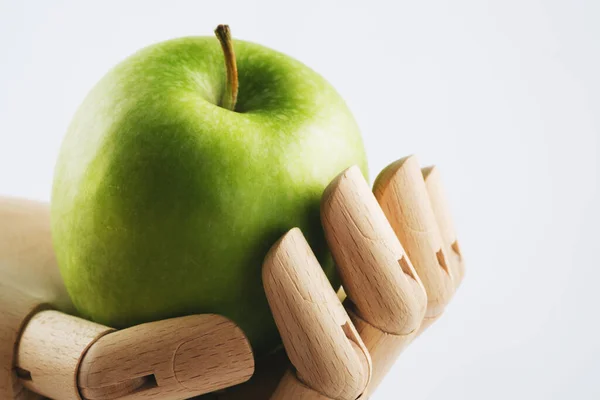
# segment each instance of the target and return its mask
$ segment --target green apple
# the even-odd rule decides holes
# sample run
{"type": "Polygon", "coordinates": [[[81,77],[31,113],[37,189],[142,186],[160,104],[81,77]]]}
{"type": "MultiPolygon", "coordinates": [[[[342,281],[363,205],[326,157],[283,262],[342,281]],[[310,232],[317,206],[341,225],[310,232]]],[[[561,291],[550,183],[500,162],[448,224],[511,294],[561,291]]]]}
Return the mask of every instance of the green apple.
{"type": "Polygon", "coordinates": [[[330,181],[345,168],[357,164],[367,176],[366,157],[358,127],[343,99],[320,75],[293,58],[257,44],[220,36],[221,44],[213,37],[186,37],[152,45],[127,58],[104,76],[88,95],[74,117],[63,143],[55,171],[51,206],[53,241],[62,275],[71,298],[82,317],[119,328],[149,321],[196,313],[219,313],[236,321],[246,333],[258,355],[278,345],[278,336],[261,284],[261,264],[269,248],[287,229],[300,226],[330,279],[335,279],[333,264],[326,245],[319,215],[320,196],[330,181]]]}

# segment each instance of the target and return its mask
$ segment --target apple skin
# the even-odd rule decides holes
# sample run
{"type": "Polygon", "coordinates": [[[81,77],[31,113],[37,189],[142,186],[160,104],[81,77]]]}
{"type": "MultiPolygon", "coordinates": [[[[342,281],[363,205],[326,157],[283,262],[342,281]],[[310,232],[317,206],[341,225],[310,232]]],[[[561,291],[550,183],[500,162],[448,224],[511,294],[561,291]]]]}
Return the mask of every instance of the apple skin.
{"type": "Polygon", "coordinates": [[[336,280],[333,263],[325,242],[319,215],[320,198],[327,184],[345,168],[357,164],[367,177],[366,157],[359,130],[343,99],[322,77],[303,64],[278,52],[250,42],[234,40],[239,76],[239,95],[235,112],[217,106],[225,86],[226,73],[223,55],[216,37],[191,37],[167,41],[143,49],[113,68],[91,91],[76,113],[64,140],[55,171],[51,207],[53,243],[68,292],[81,316],[118,329],[153,320],[198,313],[217,313],[233,319],[247,334],[258,356],[276,347],[279,339],[261,284],[261,265],[270,246],[291,227],[301,228],[331,281],[336,280]]]}

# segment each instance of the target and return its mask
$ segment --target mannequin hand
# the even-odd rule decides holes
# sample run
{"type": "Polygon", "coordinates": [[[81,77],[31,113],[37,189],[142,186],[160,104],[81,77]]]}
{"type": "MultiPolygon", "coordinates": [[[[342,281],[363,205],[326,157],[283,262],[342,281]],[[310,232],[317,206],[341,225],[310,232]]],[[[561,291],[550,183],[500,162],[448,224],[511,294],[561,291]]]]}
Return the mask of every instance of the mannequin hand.
{"type": "MultiPolygon", "coordinates": [[[[318,287],[314,278],[297,279],[303,272],[319,274],[314,256],[306,260],[289,254],[310,249],[298,230],[289,231],[271,250],[263,267],[263,279],[269,301],[298,381],[328,398],[356,398],[362,393],[365,398],[375,390],[399,354],[416,337],[439,318],[464,276],[464,264],[442,190],[439,172],[433,167],[421,169],[414,157],[408,157],[386,167],[375,183],[372,196],[358,169],[349,169],[336,178],[325,191],[321,207],[322,219],[328,241],[348,295],[344,305],[372,359],[371,374],[366,390],[361,390],[362,381],[357,378],[355,392],[347,388],[354,376],[338,376],[339,382],[334,382],[335,371],[317,369],[320,361],[334,365],[331,359],[338,355],[323,351],[322,342],[341,341],[340,337],[320,337],[313,343],[299,338],[297,320],[307,322],[306,315],[310,309],[292,306],[300,300],[290,298],[291,307],[281,306],[282,290],[269,297],[271,290],[264,270],[278,268],[285,270],[284,275],[296,277],[294,287],[309,294],[313,300],[328,298],[322,305],[331,310],[336,307],[328,288],[318,287]]],[[[255,376],[247,383],[224,392],[205,397],[219,400],[244,399],[293,398],[286,394],[279,381],[291,363],[283,350],[257,362],[255,376]]],[[[303,331],[304,337],[314,337],[320,326],[303,331]]],[[[346,371],[358,365],[338,365],[334,369],[346,371]]],[[[282,293],[295,290],[287,286],[282,293]]],[[[278,280],[276,287],[284,284],[278,280]]]]}
{"type": "MultiPolygon", "coordinates": [[[[289,376],[321,397],[304,397],[309,398],[355,398],[362,393],[366,396],[373,392],[400,352],[414,337],[438,318],[461,280],[464,272],[462,260],[452,225],[440,191],[439,176],[435,169],[423,169],[423,176],[414,158],[408,158],[388,166],[374,185],[375,199],[357,169],[346,170],[326,189],[322,204],[322,219],[327,238],[348,295],[344,305],[348,312],[337,306],[333,288],[323,283],[324,276],[298,229],[289,232],[272,248],[266,259],[263,274],[265,289],[287,352],[281,351],[257,361],[256,372],[248,383],[210,394],[205,398],[228,399],[266,399],[275,393],[273,398],[289,398],[282,377],[292,362],[296,372],[289,376]],[[355,387],[348,388],[348,377],[327,375],[330,371],[319,371],[319,365],[332,365],[330,357],[336,358],[338,349],[349,352],[350,358],[335,367],[339,370],[354,371],[355,387]],[[328,336],[314,335],[324,318],[334,319],[340,332],[330,331],[328,336]],[[316,311],[305,308],[295,295],[303,289],[313,299],[309,303],[313,305],[325,299],[316,311]],[[325,343],[341,343],[343,347],[325,352],[318,347],[325,343]],[[278,291],[278,287],[291,282],[292,290],[278,291]],[[303,332],[305,338],[299,341],[297,331],[303,332]],[[285,282],[285,276],[294,276],[294,280],[285,282]],[[286,257],[299,251],[300,256],[286,257]],[[313,271],[312,275],[301,275],[307,271],[313,271]]],[[[31,202],[23,209],[18,201],[0,198],[0,221],[15,229],[0,231],[0,282],[13,281],[38,299],[38,303],[47,302],[68,310],[71,306],[57,271],[50,242],[47,206],[31,202]]],[[[154,341],[146,336],[159,330],[152,327],[161,325],[163,332],[177,332],[182,320],[208,316],[191,316],[148,324],[109,334],[105,338],[127,337],[127,331],[136,333],[138,339],[127,342],[141,352],[154,341]]],[[[221,388],[246,379],[252,371],[247,364],[244,371],[229,383],[222,382],[212,388],[221,388]]],[[[138,380],[122,394],[135,392],[148,382],[138,380]]],[[[103,398],[137,398],[112,392],[101,394],[103,398]]],[[[189,384],[200,381],[203,377],[193,376],[189,384]]],[[[147,396],[152,392],[146,391],[144,398],[168,398],[147,396]]],[[[196,372],[200,366],[194,365],[189,367],[196,372]]],[[[210,385],[196,393],[207,392],[210,385]]],[[[4,383],[0,378],[0,395],[4,383]]],[[[236,369],[232,358],[231,370],[236,369]]]]}

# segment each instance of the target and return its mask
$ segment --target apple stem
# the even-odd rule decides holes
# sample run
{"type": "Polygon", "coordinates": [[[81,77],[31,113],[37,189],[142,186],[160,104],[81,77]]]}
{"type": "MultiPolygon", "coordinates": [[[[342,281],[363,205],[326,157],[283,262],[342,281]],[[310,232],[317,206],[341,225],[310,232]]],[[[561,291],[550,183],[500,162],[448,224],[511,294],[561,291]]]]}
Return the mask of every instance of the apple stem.
{"type": "Polygon", "coordinates": [[[234,111],[236,106],[239,84],[237,66],[230,29],[228,25],[224,25],[221,24],[215,29],[215,33],[221,45],[224,55],[227,75],[226,82],[226,89],[223,94],[221,99],[220,106],[229,110],[234,111]]]}

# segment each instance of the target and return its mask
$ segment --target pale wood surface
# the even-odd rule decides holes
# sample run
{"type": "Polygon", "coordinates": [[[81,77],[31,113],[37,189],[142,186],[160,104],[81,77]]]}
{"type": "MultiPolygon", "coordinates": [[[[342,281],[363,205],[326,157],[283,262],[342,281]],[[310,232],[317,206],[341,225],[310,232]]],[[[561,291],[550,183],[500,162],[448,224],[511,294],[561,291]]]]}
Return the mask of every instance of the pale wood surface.
{"type": "Polygon", "coordinates": [[[321,205],[321,216],[327,240],[342,279],[343,285],[348,296],[361,316],[372,325],[388,333],[399,335],[409,334],[417,329],[421,322],[426,309],[427,299],[424,288],[411,263],[358,167],[351,167],[334,179],[323,195],[321,205]]]}
{"type": "Polygon", "coordinates": [[[334,179],[324,193],[321,204],[321,216],[327,240],[339,270],[348,299],[346,303],[358,331],[369,351],[373,362],[373,371],[369,392],[375,389],[386,374],[401,351],[416,333],[425,315],[427,300],[425,290],[416,272],[358,167],[351,167],[334,179]]]}
{"type": "Polygon", "coordinates": [[[461,252],[455,229],[453,220],[446,198],[439,169],[434,166],[430,166],[422,169],[422,171],[432,208],[439,228],[441,237],[446,251],[446,255],[450,264],[452,277],[454,281],[455,289],[459,286],[465,274],[465,268],[463,256],[461,252]]]}
{"type": "Polygon", "coordinates": [[[299,381],[295,374],[291,370],[286,372],[275,392],[270,399],[271,400],[332,400],[332,398],[324,395],[312,389],[299,381]]]}
{"type": "Polygon", "coordinates": [[[263,274],[265,290],[294,368],[290,369],[285,354],[249,382],[223,392],[218,390],[247,380],[252,374],[254,363],[249,344],[237,326],[222,317],[212,315],[192,316],[157,322],[107,334],[107,328],[53,311],[40,311],[48,303],[73,309],[58,272],[51,245],[48,207],[44,204],[0,197],[0,228],[0,248],[0,399],[39,400],[40,396],[22,387],[13,367],[17,363],[22,379],[27,387],[57,399],[78,399],[78,389],[88,399],[182,399],[217,390],[201,398],[225,400],[269,398],[310,400],[366,398],[371,394],[404,348],[419,334],[438,318],[464,275],[464,263],[437,169],[433,167],[421,169],[414,157],[407,157],[388,166],[377,180],[372,194],[357,167],[346,170],[333,181],[324,194],[321,212],[326,235],[349,297],[346,303],[347,312],[337,298],[300,231],[294,228],[275,244],[264,261],[263,274]],[[16,342],[21,332],[24,338],[17,349],[16,342]],[[74,377],[81,360],[78,382],[74,377]]]}
{"type": "MultiPolygon", "coordinates": [[[[263,267],[263,282],[268,300],[288,355],[294,367],[299,381],[316,392],[333,399],[354,400],[364,392],[370,378],[370,359],[363,343],[300,230],[295,228],[284,235],[271,249],[266,256],[263,267]]],[[[285,395],[278,389],[278,399],[285,395]]],[[[293,381],[283,383],[293,387],[293,381]]]]}
{"type": "Polygon", "coordinates": [[[204,314],[176,318],[139,325],[128,329],[114,332],[99,339],[87,352],[81,364],[79,376],[79,386],[84,397],[92,399],[109,399],[118,394],[120,399],[159,399],[164,400],[188,398],[241,383],[249,379],[254,371],[254,361],[250,345],[242,331],[232,322],[224,317],[211,314],[204,314]]]}
{"type": "Polygon", "coordinates": [[[9,285],[5,281],[0,281],[0,399],[15,399],[19,400],[32,399],[36,399],[35,395],[24,388],[17,376],[15,368],[16,350],[21,333],[31,316],[41,309],[46,307],[41,300],[32,296],[31,295],[9,285]]]}
{"type": "Polygon", "coordinates": [[[401,353],[421,331],[417,330],[405,335],[398,335],[390,334],[379,329],[370,324],[349,309],[349,314],[361,337],[369,350],[373,363],[373,374],[365,395],[368,396],[376,390],[383,379],[387,374],[401,353]]]}
{"type": "Polygon", "coordinates": [[[112,331],[110,328],[56,311],[48,310],[35,313],[27,324],[22,333],[17,352],[16,364],[21,370],[28,371],[32,379],[22,379],[23,384],[32,391],[53,399],[76,400],[80,399],[77,383],[77,372],[81,361],[87,349],[100,337],[112,331]]]}
{"type": "Polygon", "coordinates": [[[247,382],[224,390],[211,393],[197,398],[204,400],[266,400],[271,398],[283,376],[290,367],[290,363],[284,350],[280,349],[273,353],[256,360],[255,372],[251,379],[247,382]]]}
{"type": "Polygon", "coordinates": [[[419,164],[414,156],[409,156],[391,164],[382,171],[375,183],[373,191],[385,214],[412,263],[426,290],[428,299],[426,318],[433,318],[440,315],[450,300],[454,292],[454,286],[448,261],[438,226],[419,164]]]}

